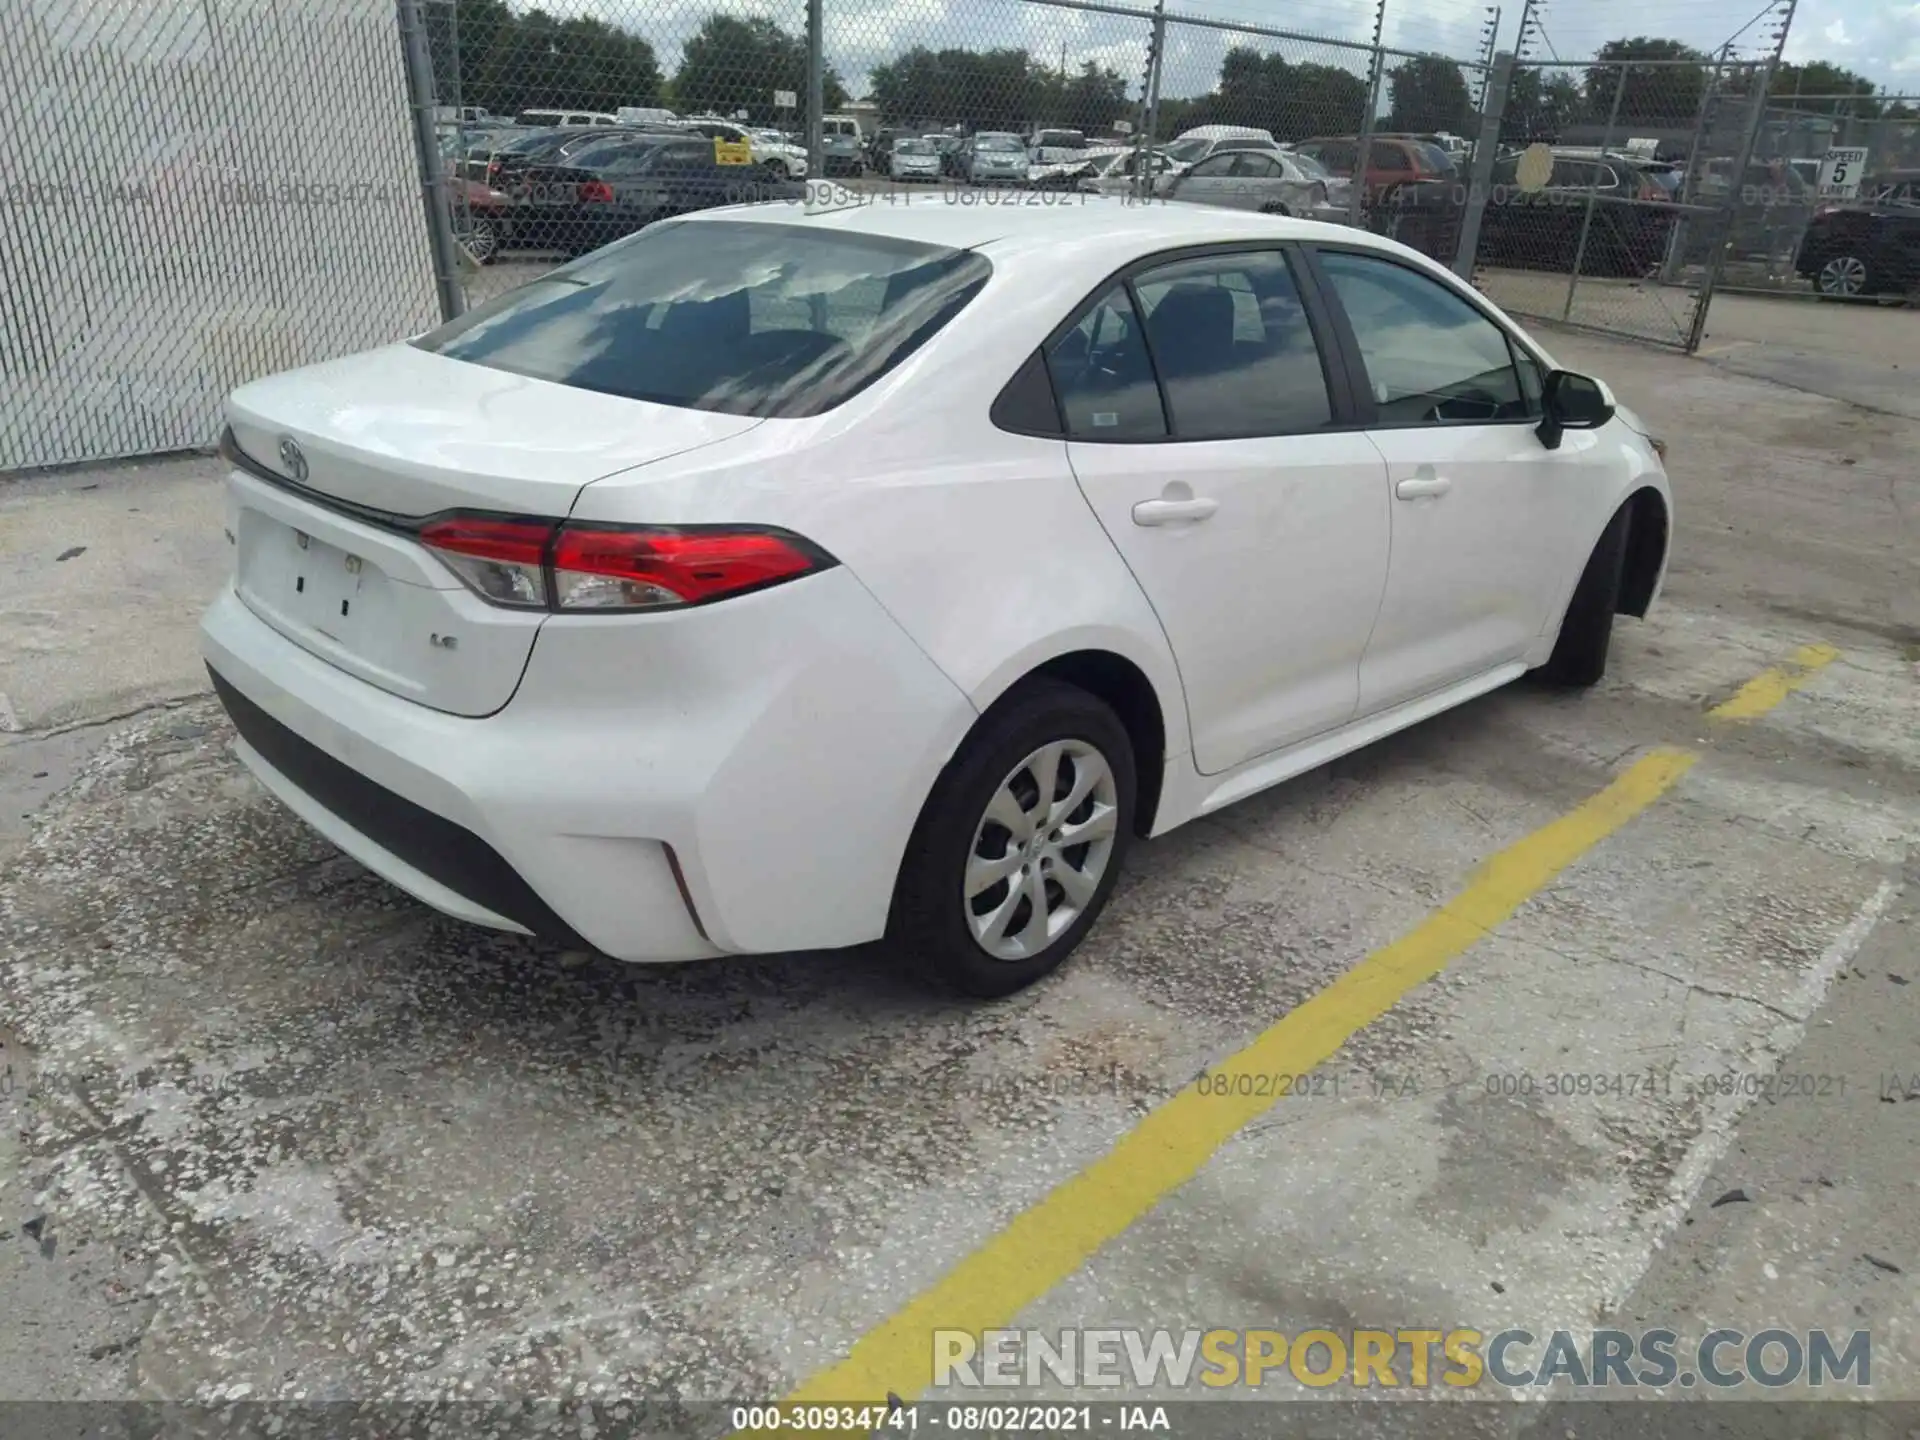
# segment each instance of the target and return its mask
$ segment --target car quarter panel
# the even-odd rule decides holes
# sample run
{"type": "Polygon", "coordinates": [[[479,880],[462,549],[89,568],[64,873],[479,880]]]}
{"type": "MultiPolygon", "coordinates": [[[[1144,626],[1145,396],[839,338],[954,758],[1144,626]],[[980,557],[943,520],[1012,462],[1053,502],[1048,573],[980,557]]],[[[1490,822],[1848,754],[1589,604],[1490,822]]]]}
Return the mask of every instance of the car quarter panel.
{"type": "Polygon", "coordinates": [[[875,384],[835,410],[811,419],[767,421],[733,442],[625,472],[586,487],[573,511],[577,518],[622,522],[683,523],[721,519],[777,524],[803,534],[841,560],[977,708],[984,709],[1025,675],[1056,656],[1084,649],[1110,650],[1136,665],[1153,685],[1163,713],[1169,755],[1187,750],[1186,710],[1167,639],[1138,585],[1089,508],[1071,470],[1063,440],[1002,432],[988,418],[994,398],[1032,351],[1084,296],[1138,247],[1098,244],[1063,286],[1059,263],[1042,265],[1035,246],[1007,258],[985,246],[996,269],[985,290],[932,341],[875,384]]]}

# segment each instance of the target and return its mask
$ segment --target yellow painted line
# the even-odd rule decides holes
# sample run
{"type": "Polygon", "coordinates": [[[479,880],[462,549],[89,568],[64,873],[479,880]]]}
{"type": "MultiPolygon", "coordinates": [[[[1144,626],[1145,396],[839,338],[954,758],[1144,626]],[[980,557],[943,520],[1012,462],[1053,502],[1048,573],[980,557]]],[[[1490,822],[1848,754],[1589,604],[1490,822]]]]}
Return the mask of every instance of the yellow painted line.
{"type": "Polygon", "coordinates": [[[1791,693],[1805,684],[1820,670],[1837,658],[1840,652],[1832,646],[1815,644],[1800,647],[1783,666],[1771,667],[1747,682],[1732,697],[1708,711],[1709,718],[1722,721],[1742,721],[1754,719],[1773,709],[1791,693]]]}
{"type": "Polygon", "coordinates": [[[1192,1084],[1150,1113],[1106,1154],[1027,1209],[894,1315],[861,1338],[842,1362],[814,1376],[787,1398],[790,1403],[858,1403],[917,1398],[932,1382],[932,1332],[938,1328],[974,1331],[1004,1326],[1199,1171],[1236,1132],[1276,1103],[1273,1094],[1232,1094],[1233,1077],[1307,1073],[1335,1055],[1349,1039],[1504,921],[1579,857],[1666,793],[1695,761],[1689,752],[1665,748],[1647,755],[1578,807],[1490,858],[1464,890],[1409,933],[1372,954],[1209,1071],[1216,1092],[1225,1076],[1229,1093],[1202,1093],[1192,1084]]]}
{"type": "MultiPolygon", "coordinates": [[[[862,1336],[842,1361],[814,1375],[786,1397],[785,1404],[880,1403],[891,1394],[913,1402],[931,1386],[934,1330],[978,1331],[1005,1326],[1195,1175],[1230,1138],[1277,1103],[1273,1095],[1235,1094],[1235,1078],[1308,1073],[1334,1056],[1351,1038],[1509,918],[1570,865],[1669,791],[1698,758],[1686,750],[1663,748],[1646,755],[1578,807],[1501,851],[1479,867],[1465,889],[1410,932],[1373,953],[1208,1071],[1210,1094],[1191,1084],[1149,1114],[1106,1154],[1018,1215],[898,1311],[862,1336]]],[[[1796,651],[1786,666],[1766,671],[1710,713],[1721,719],[1750,719],[1768,711],[1839,653],[1815,644],[1796,651]]]]}

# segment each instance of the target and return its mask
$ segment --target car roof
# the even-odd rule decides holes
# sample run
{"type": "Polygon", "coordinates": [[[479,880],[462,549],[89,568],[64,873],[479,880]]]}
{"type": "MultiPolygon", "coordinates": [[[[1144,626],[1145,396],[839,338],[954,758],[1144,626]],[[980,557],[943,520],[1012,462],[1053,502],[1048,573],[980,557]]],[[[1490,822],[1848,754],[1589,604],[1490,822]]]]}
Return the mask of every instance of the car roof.
{"type": "Polygon", "coordinates": [[[1120,198],[1074,195],[1073,203],[1037,206],[1020,203],[955,205],[941,196],[872,192],[873,201],[808,213],[801,204],[777,202],[702,210],[675,223],[706,223],[725,220],[798,225],[880,236],[963,249],[987,249],[995,260],[1032,254],[1049,264],[1068,247],[1111,269],[1133,257],[1182,246],[1243,241],[1311,240],[1364,246],[1397,255],[1417,253],[1391,240],[1346,226],[1299,220],[1222,207],[1194,205],[1142,205],[1120,198]]]}

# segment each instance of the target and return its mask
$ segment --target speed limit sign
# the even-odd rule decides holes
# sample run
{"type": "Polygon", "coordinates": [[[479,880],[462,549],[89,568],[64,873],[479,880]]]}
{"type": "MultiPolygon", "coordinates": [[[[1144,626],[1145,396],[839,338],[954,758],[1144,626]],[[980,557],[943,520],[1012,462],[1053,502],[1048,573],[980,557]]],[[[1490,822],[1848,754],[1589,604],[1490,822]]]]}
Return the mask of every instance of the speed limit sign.
{"type": "Polygon", "coordinates": [[[1819,172],[1819,189],[1822,194],[1843,198],[1851,198],[1857,194],[1863,176],[1868,154],[1866,147],[1832,147],[1827,151],[1819,172]]]}

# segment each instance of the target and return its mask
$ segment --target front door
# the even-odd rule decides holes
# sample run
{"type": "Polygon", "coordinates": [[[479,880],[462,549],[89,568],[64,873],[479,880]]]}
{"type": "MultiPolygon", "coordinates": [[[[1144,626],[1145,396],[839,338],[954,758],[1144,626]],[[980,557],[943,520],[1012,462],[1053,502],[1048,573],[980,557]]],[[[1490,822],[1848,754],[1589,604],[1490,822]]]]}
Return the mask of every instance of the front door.
{"type": "Polygon", "coordinates": [[[1392,556],[1385,596],[1360,669],[1360,713],[1384,711],[1521,658],[1539,635],[1591,544],[1590,467],[1604,463],[1597,434],[1568,431],[1559,450],[1549,451],[1538,437],[1540,369],[1481,308],[1443,282],[1386,256],[1322,248],[1316,260],[1358,346],[1373,409],[1365,432],[1385,462],[1391,521],[1392,556]]]}

